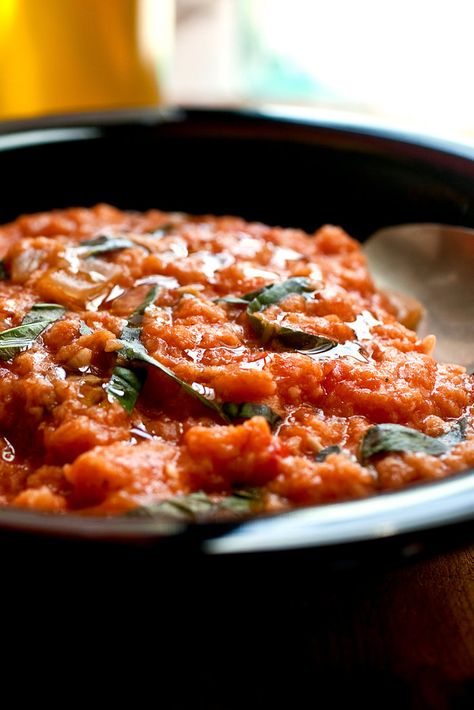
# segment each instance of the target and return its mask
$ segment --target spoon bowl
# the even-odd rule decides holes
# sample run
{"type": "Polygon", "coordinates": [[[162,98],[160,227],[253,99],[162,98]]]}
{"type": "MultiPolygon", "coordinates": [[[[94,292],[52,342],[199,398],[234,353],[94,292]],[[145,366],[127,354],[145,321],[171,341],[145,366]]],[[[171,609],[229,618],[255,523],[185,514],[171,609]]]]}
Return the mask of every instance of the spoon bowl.
{"type": "Polygon", "coordinates": [[[370,269],[378,286],[385,290],[391,290],[415,298],[423,305],[424,313],[417,329],[420,338],[433,333],[437,340],[434,355],[440,362],[450,362],[463,365],[470,371],[474,369],[474,293],[473,282],[474,260],[474,230],[438,224],[406,224],[377,230],[365,243],[364,248],[370,269]]]}

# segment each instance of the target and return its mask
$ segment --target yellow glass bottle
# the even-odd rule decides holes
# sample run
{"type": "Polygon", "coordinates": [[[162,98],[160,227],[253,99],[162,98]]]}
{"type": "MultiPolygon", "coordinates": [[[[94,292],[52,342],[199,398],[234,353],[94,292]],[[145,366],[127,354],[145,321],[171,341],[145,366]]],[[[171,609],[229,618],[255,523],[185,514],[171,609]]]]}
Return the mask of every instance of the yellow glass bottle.
{"type": "Polygon", "coordinates": [[[160,79],[164,60],[169,53],[173,27],[173,0],[0,0],[0,119],[92,109],[154,105],[162,99],[160,79]]]}

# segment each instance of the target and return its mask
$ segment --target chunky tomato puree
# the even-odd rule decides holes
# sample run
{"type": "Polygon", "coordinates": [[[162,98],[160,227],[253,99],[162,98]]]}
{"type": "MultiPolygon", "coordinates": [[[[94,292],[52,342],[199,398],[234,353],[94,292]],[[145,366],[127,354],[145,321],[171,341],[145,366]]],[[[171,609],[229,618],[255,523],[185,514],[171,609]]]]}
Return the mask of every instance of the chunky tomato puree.
{"type": "Polygon", "coordinates": [[[359,497],[449,475],[474,466],[474,440],[472,436],[473,380],[461,366],[437,363],[431,356],[435,338],[419,339],[415,332],[397,321],[397,306],[374,286],[359,245],[339,228],[326,225],[310,236],[297,229],[275,228],[233,217],[197,217],[154,210],[140,214],[100,205],[92,209],[72,209],[24,216],[0,229],[0,504],[50,511],[118,514],[171,501],[217,507],[232,499],[239,510],[269,511],[359,497]]]}

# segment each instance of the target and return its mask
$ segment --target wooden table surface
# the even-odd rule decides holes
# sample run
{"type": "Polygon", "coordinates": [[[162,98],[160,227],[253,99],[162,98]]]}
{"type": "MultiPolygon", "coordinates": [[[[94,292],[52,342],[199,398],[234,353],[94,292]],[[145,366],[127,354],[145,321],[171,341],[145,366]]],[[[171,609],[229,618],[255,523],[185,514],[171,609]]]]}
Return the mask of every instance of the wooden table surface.
{"type": "Polygon", "coordinates": [[[194,688],[199,688],[200,707],[212,710],[231,710],[246,707],[249,701],[247,679],[252,678],[252,695],[257,707],[319,708],[326,707],[402,708],[448,710],[474,707],[474,546],[461,551],[407,564],[393,570],[379,569],[325,576],[317,566],[311,567],[311,555],[300,563],[306,567],[301,575],[294,566],[278,569],[244,572],[241,579],[232,578],[232,567],[223,570],[222,579],[198,596],[199,618],[187,622],[185,627],[202,653],[193,663],[194,688]]]}
{"type": "Polygon", "coordinates": [[[167,710],[214,710],[328,708],[395,708],[455,710],[474,707],[474,546],[426,560],[406,562],[400,565],[328,573],[311,551],[298,555],[216,560],[197,557],[191,560],[174,551],[165,559],[145,549],[111,551],[108,547],[76,545],[67,540],[58,545],[32,546],[27,538],[23,546],[3,540],[2,643],[9,653],[2,667],[2,678],[8,678],[9,668],[17,666],[19,658],[48,674],[66,672],[73,681],[76,701],[90,697],[94,683],[104,690],[108,704],[132,689],[135,707],[145,707],[153,697],[155,706],[167,710]],[[45,652],[44,639],[54,639],[54,655],[45,652]],[[13,621],[13,643],[6,637],[6,622],[13,621]]]}

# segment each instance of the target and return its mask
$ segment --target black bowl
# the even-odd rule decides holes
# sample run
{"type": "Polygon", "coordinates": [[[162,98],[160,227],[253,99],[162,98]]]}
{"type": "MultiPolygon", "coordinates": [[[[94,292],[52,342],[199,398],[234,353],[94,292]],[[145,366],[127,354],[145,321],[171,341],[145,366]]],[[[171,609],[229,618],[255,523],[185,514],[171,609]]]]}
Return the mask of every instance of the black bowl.
{"type": "MultiPolygon", "coordinates": [[[[468,147],[428,137],[409,135],[375,126],[274,112],[167,109],[141,112],[86,115],[4,124],[0,131],[0,174],[2,178],[1,223],[22,213],[107,202],[124,209],[140,210],[152,207],[193,213],[233,214],[275,225],[302,227],[310,232],[323,223],[339,224],[361,241],[379,227],[406,222],[439,222],[474,227],[474,151],[468,147]]],[[[367,560],[407,557],[472,541],[474,526],[474,476],[469,471],[449,479],[359,501],[320,506],[236,524],[177,525],[144,520],[59,517],[12,509],[0,510],[0,534],[31,546],[39,541],[90,542],[123,548],[158,548],[163,555],[193,551],[201,556],[311,550],[332,567],[345,567],[367,560]]]]}

